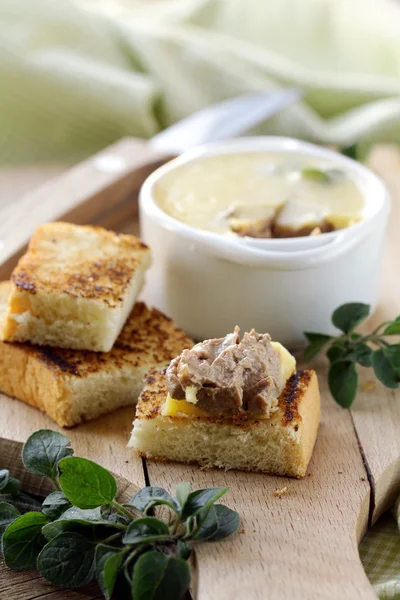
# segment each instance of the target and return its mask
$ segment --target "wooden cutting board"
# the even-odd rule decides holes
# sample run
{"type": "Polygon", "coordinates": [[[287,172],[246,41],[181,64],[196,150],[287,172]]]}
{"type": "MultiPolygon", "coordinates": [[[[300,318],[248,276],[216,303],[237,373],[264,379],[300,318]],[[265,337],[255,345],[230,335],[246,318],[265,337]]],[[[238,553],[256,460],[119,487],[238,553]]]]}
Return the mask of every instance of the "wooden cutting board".
{"type": "MultiPolygon", "coordinates": [[[[357,546],[368,526],[389,506],[400,489],[400,393],[379,385],[367,385],[372,373],[362,368],[358,398],[351,411],[341,409],[330,398],[326,383],[326,363],[322,361],[315,364],[320,379],[323,407],[322,422],[313,458],[306,478],[298,480],[249,473],[202,470],[197,467],[166,463],[144,462],[126,447],[133,417],[133,409],[124,409],[67,432],[77,454],[93,459],[139,487],[146,484],[161,485],[172,492],[179,481],[191,481],[193,487],[228,485],[230,490],[224,501],[241,515],[241,531],[229,540],[198,547],[194,569],[197,583],[194,595],[199,600],[255,600],[268,598],[274,600],[373,600],[375,596],[360,563],[357,546]],[[280,496],[273,493],[285,488],[286,492],[280,496]]],[[[16,258],[37,224],[47,220],[63,217],[78,223],[97,222],[124,232],[138,230],[136,195],[143,178],[165,157],[154,156],[142,141],[127,139],[83,163],[20,200],[0,209],[0,238],[5,245],[0,253],[2,278],[8,277],[16,258]]],[[[392,317],[400,312],[400,285],[398,274],[400,251],[400,152],[382,147],[373,157],[373,165],[385,178],[392,192],[394,203],[387,243],[380,304],[369,326],[392,317]]],[[[97,598],[97,590],[58,592],[33,573],[10,574],[3,566],[0,570],[0,587],[9,600],[97,598]]],[[[23,442],[30,433],[40,428],[59,429],[51,420],[34,409],[4,396],[0,396],[0,438],[23,442]]],[[[0,468],[9,468],[18,476],[21,469],[15,459],[15,449],[6,452],[4,441],[0,448],[0,468]]]]}

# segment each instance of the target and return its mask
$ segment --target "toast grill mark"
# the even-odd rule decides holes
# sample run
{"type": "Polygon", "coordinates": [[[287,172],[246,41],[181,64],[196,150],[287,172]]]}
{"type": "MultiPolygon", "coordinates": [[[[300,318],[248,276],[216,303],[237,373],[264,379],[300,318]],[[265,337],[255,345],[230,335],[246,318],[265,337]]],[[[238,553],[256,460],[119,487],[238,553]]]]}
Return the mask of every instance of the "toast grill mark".
{"type": "Polygon", "coordinates": [[[39,350],[39,359],[43,362],[48,366],[52,367],[56,366],[57,368],[64,373],[68,373],[75,376],[80,377],[80,375],[77,364],[73,362],[68,361],[65,357],[62,356],[62,350],[58,351],[55,349],[48,347],[44,347],[39,350]]]}
{"type": "Polygon", "coordinates": [[[12,279],[17,288],[22,289],[28,292],[35,293],[36,293],[36,286],[34,282],[30,281],[29,276],[26,272],[22,271],[21,271],[15,275],[12,276],[12,279]]]}
{"type": "Polygon", "coordinates": [[[106,365],[108,369],[119,369],[127,365],[133,368],[143,367],[143,355],[150,364],[161,364],[171,360],[179,350],[192,345],[190,340],[183,331],[172,326],[166,327],[171,324],[171,319],[166,319],[160,312],[153,309],[149,310],[144,303],[137,302],[124,328],[111,351],[107,353],[100,353],[92,351],[77,350],[23,345],[56,374],[65,374],[83,378],[93,373],[100,372],[106,365]]]}
{"type": "Polygon", "coordinates": [[[279,404],[284,414],[282,424],[286,425],[293,420],[301,420],[298,410],[301,398],[311,378],[311,375],[309,371],[300,371],[293,374],[291,378],[287,382],[286,386],[279,400],[279,404]]]}

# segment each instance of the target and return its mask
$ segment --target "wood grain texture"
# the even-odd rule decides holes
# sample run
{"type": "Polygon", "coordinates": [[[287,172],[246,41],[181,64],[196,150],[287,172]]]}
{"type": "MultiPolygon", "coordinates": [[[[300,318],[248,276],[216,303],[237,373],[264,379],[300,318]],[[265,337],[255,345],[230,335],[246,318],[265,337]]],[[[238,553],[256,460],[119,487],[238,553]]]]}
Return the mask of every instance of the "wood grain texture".
{"type": "MultiPolygon", "coordinates": [[[[240,512],[243,531],[228,541],[200,547],[197,557],[200,564],[198,600],[252,599],[301,600],[374,599],[374,595],[359,560],[357,544],[367,525],[370,491],[366,468],[374,485],[376,507],[374,515],[380,512],[399,485],[399,393],[384,389],[378,384],[374,390],[366,391],[361,385],[372,376],[366,372],[362,374],[359,398],[351,413],[336,406],[330,398],[326,385],[326,364],[316,364],[321,384],[323,403],[323,419],[309,476],[299,481],[238,472],[206,471],[191,466],[148,462],[147,467],[151,483],[173,490],[179,481],[190,480],[195,488],[212,485],[227,485],[231,488],[225,502],[240,512]],[[287,492],[280,499],[273,492],[287,486],[287,492]]],[[[67,432],[78,454],[95,460],[140,486],[144,485],[144,475],[141,462],[126,446],[131,427],[132,409],[124,409],[111,415],[67,432]]],[[[399,312],[399,280],[393,276],[399,264],[399,237],[397,231],[400,220],[400,160],[398,154],[384,150],[374,158],[374,165],[381,170],[395,194],[395,203],[385,261],[381,302],[372,321],[383,320],[399,312]]],[[[58,428],[47,417],[15,400],[0,396],[0,436],[22,441],[33,431],[41,427],[58,428]]],[[[104,204],[95,219],[108,217],[116,229],[127,232],[137,228],[137,221],[130,212],[129,201],[122,207],[132,190],[124,187],[118,201],[120,213],[107,208],[106,200],[110,190],[103,197],[104,204]]],[[[32,596],[28,585],[14,598],[41,598],[44,593],[36,581],[31,580],[32,596]]],[[[94,596],[69,596],[67,591],[56,595],[52,591],[45,598],[77,598],[94,596]]]]}
{"type": "Polygon", "coordinates": [[[165,161],[166,155],[154,152],[144,141],[133,138],[126,138],[104,150],[47,182],[18,200],[0,209],[0,278],[4,279],[9,277],[16,260],[23,252],[36,226],[44,222],[61,219],[79,224],[96,223],[100,214],[110,211],[128,196],[138,190],[145,177],[161,162],[165,161]]]}
{"type": "MultiPolygon", "coordinates": [[[[364,385],[374,377],[367,369],[360,369],[360,383],[358,396],[351,410],[353,419],[368,468],[373,491],[371,518],[373,522],[393,503],[400,490],[400,390],[390,390],[378,382],[374,385],[364,385]]],[[[387,184],[392,197],[392,209],[390,218],[383,265],[380,300],[376,311],[367,324],[368,329],[373,327],[400,314],[400,237],[399,233],[400,223],[400,152],[398,148],[380,147],[372,154],[370,164],[383,178],[387,184]]]]}
{"type": "MultiPolygon", "coordinates": [[[[126,447],[132,426],[133,414],[133,407],[125,408],[75,428],[69,429],[60,428],[48,417],[36,409],[23,403],[0,394],[0,437],[23,443],[31,433],[39,429],[50,429],[62,432],[70,440],[76,455],[91,459],[102,464],[106,468],[126,478],[141,488],[145,485],[142,460],[126,447]]],[[[1,456],[1,465],[4,460],[1,456]]],[[[17,476],[21,473],[17,472],[17,476]]]]}

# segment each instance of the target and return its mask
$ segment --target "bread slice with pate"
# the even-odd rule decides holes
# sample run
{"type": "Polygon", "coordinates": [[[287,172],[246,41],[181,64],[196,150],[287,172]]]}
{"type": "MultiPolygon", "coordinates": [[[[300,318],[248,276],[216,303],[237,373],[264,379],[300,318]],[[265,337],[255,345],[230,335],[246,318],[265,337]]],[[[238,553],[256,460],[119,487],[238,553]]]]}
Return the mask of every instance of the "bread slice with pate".
{"type": "MultiPolygon", "coordinates": [[[[142,303],[136,303],[112,350],[106,354],[88,351],[71,350],[26,344],[0,342],[0,391],[39,409],[47,414],[60,426],[70,427],[95,418],[124,406],[135,404],[142,389],[144,376],[153,367],[167,365],[176,354],[192,346],[191,340],[169,319],[157,310],[148,308],[142,303]]],[[[1,282],[0,287],[0,317],[4,315],[11,286],[10,282],[1,282]]]]}
{"type": "Polygon", "coordinates": [[[134,236],[116,234],[99,227],[73,225],[68,223],[55,222],[39,226],[35,231],[26,254],[20,259],[12,275],[12,286],[5,318],[0,336],[2,340],[76,349],[106,352],[110,351],[132,309],[144,282],[144,275],[151,262],[150,249],[134,236]]]}
{"type": "Polygon", "coordinates": [[[256,418],[250,414],[242,413],[230,417],[208,414],[200,408],[185,400],[173,400],[168,393],[165,369],[152,371],[148,375],[145,387],[139,398],[129,445],[137,450],[139,454],[149,459],[176,461],[186,463],[196,463],[204,467],[214,467],[252,471],[299,478],[304,477],[314,448],[320,419],[320,397],[316,373],[311,370],[300,371],[291,375],[278,399],[276,408],[265,418],[256,418]]]}

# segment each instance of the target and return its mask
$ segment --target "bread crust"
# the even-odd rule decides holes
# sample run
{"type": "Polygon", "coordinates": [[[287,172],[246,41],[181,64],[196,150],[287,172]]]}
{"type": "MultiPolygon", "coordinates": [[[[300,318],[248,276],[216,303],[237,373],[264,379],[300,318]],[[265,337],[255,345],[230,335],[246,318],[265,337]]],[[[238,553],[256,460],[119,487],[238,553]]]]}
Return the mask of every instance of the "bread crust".
{"type": "Polygon", "coordinates": [[[38,345],[104,352],[110,351],[131,311],[144,282],[144,273],[151,263],[150,249],[134,236],[116,234],[98,227],[72,225],[68,223],[57,222],[42,225],[35,230],[26,254],[20,260],[13,272],[7,310],[0,333],[0,339],[15,342],[28,342],[38,345]]]}
{"type": "MultiPolygon", "coordinates": [[[[119,234],[94,226],[81,226],[60,222],[54,222],[39,226],[34,232],[26,254],[21,257],[12,275],[13,290],[18,290],[30,295],[41,293],[55,292],[69,295],[73,299],[80,298],[93,300],[103,303],[112,308],[119,304],[129,285],[133,273],[138,267],[144,256],[150,253],[149,248],[137,238],[131,235],[119,234]]],[[[10,298],[10,305],[13,310],[13,293],[10,298]]]]}
{"type": "Polygon", "coordinates": [[[218,416],[163,416],[163,408],[167,393],[165,371],[153,370],[147,375],[145,387],[139,399],[130,443],[143,457],[160,460],[176,460],[210,466],[216,466],[227,469],[234,468],[267,472],[273,474],[301,477],[305,475],[313,451],[320,419],[320,400],[317,377],[313,370],[298,371],[289,379],[278,401],[278,410],[267,419],[255,419],[251,415],[239,414],[231,419],[218,416]],[[251,457],[245,464],[242,459],[243,448],[239,447],[235,456],[234,445],[239,436],[246,440],[247,446],[253,438],[268,441],[269,432],[275,436],[278,453],[270,462],[261,460],[256,464],[251,465],[251,457]],[[165,451],[162,436],[178,436],[180,432],[193,432],[188,437],[194,439],[201,427],[206,433],[203,443],[198,445],[202,455],[194,458],[193,451],[189,457],[185,457],[185,447],[179,455],[169,456],[165,451]],[[217,446],[207,456],[208,448],[212,448],[212,437],[217,438],[222,430],[231,447],[232,453],[217,446]],[[279,455],[281,442],[287,445],[286,450],[279,455]],[[229,463],[223,461],[229,453],[229,463]]]}
{"type": "MultiPolygon", "coordinates": [[[[166,364],[185,348],[190,348],[193,344],[190,338],[169,319],[156,309],[148,309],[144,303],[137,303],[131,313],[112,350],[107,353],[63,349],[14,343],[0,342],[0,391],[42,410],[61,426],[70,427],[129,404],[134,404],[143,386],[142,377],[149,369],[166,364]],[[107,387],[104,392],[104,405],[98,405],[96,395],[97,383],[106,380],[107,387]],[[124,393],[117,396],[116,391],[121,381],[125,381],[124,393]],[[88,404],[88,390],[91,385],[94,389],[93,402],[88,404]],[[86,404],[82,401],[85,395],[86,404]]],[[[0,319],[7,301],[10,287],[10,282],[1,282],[0,287],[0,319]]]]}

